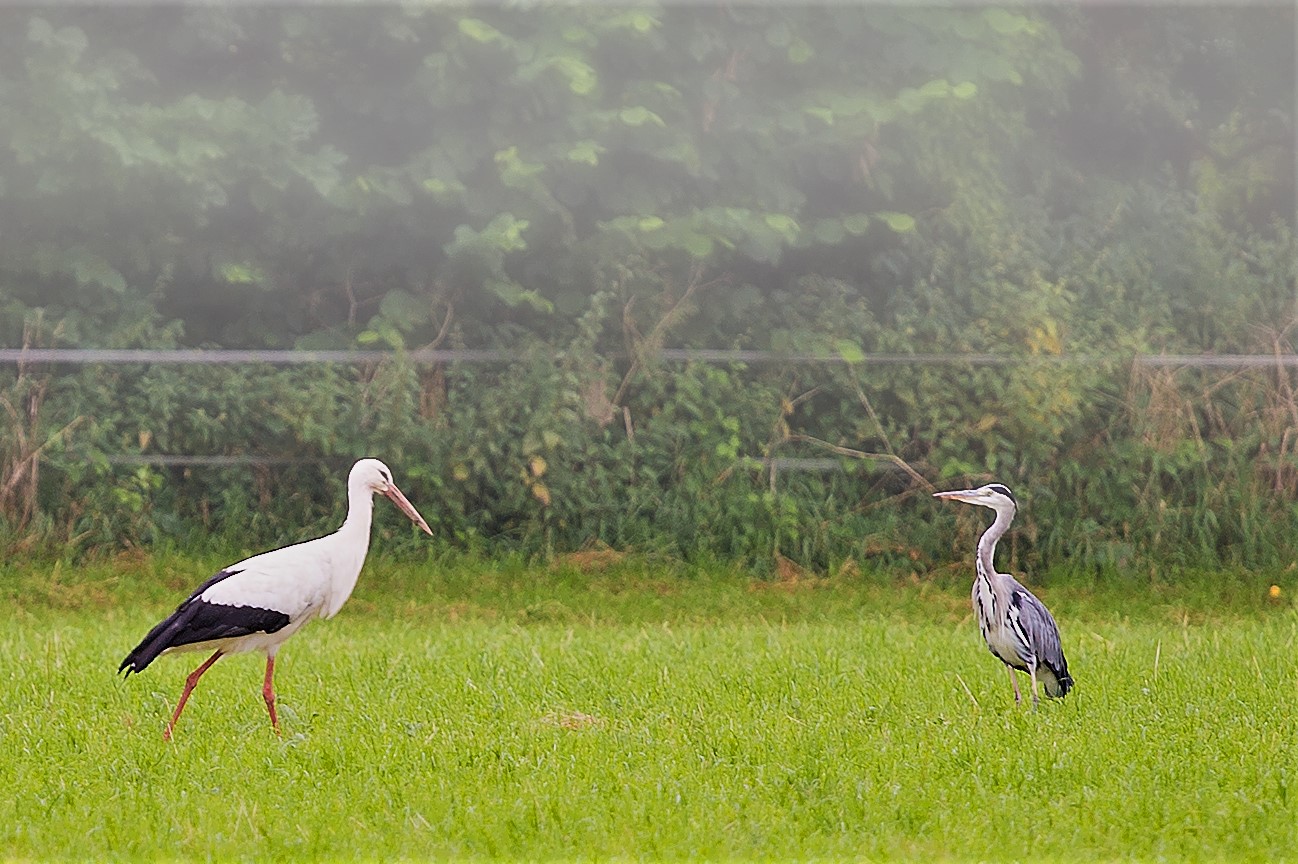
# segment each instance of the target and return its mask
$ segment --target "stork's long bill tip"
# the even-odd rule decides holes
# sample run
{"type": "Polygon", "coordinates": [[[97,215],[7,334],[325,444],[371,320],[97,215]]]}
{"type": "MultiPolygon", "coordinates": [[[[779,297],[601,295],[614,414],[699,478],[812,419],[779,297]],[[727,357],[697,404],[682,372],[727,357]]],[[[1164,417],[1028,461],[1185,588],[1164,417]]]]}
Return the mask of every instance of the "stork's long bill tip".
{"type": "Polygon", "coordinates": [[[424,519],[399,489],[393,484],[383,493],[423,531],[430,536],[434,533],[424,519]]]}

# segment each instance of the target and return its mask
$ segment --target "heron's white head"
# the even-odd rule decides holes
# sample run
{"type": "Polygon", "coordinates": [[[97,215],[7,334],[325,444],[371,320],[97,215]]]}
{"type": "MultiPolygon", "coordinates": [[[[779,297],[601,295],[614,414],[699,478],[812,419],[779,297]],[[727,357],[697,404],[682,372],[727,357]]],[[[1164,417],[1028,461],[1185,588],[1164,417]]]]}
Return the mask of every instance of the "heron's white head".
{"type": "Polygon", "coordinates": [[[396,485],[389,468],[379,459],[367,458],[356,461],[349,474],[348,483],[349,489],[356,489],[381,494],[393,501],[396,506],[427,534],[433,533],[423,518],[396,485]]]}
{"type": "Polygon", "coordinates": [[[934,497],[978,505],[990,508],[999,513],[1006,512],[1013,516],[1016,510],[1016,501],[1010,489],[1001,483],[992,483],[974,489],[950,491],[934,493],[934,497]]]}

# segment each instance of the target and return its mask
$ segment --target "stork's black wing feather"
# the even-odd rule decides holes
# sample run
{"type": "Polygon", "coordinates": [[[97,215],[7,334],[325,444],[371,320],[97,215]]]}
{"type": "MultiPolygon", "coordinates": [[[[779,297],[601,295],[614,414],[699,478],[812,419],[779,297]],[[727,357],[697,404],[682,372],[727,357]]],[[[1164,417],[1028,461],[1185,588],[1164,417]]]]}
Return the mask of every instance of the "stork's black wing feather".
{"type": "Polygon", "coordinates": [[[242,571],[221,571],[198,587],[171,615],[155,626],[121,663],[118,672],[140,672],[167,649],[197,643],[262,633],[274,633],[289,623],[289,616],[281,611],[249,606],[236,606],[209,603],[202,600],[201,595],[211,586],[242,571]]]}

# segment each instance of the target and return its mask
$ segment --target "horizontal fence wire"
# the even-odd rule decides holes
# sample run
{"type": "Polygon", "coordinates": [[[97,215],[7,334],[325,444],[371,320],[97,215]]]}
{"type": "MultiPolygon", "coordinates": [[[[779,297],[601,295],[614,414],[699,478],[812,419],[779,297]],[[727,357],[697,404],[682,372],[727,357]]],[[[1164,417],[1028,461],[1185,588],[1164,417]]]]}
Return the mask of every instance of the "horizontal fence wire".
{"type": "MultiPolygon", "coordinates": [[[[393,352],[376,350],[136,349],[0,348],[0,364],[96,365],[101,364],[233,365],[242,364],[295,365],[372,363],[402,356],[393,352]]],[[[912,354],[865,354],[858,357],[735,349],[660,349],[654,356],[668,362],[829,364],[834,365],[940,365],[1007,366],[1041,363],[1090,366],[1111,365],[1120,358],[1110,355],[1031,355],[944,353],[912,354]]],[[[325,464],[328,460],[251,455],[153,454],[114,454],[107,457],[109,464],[163,467],[233,467],[325,464]]],[[[1215,355],[1211,354],[1135,354],[1130,361],[1137,366],[1156,368],[1259,368],[1298,367],[1298,354],[1215,355]]],[[[505,363],[525,360],[526,354],[489,349],[433,349],[412,351],[403,355],[411,362],[423,365],[446,363],[505,363]]],[[[751,468],[820,472],[845,470],[840,459],[780,457],[769,459],[748,457],[742,461],[751,468]]]]}
{"type": "MultiPolygon", "coordinates": [[[[115,454],[105,457],[108,463],[114,465],[144,465],[158,467],[222,467],[273,466],[343,464],[350,461],[348,457],[326,458],[304,458],[251,455],[115,454]]],[[[766,459],[758,457],[741,457],[739,461],[745,467],[758,470],[768,470],[773,467],[778,470],[822,472],[842,472],[848,460],[831,458],[777,457],[766,459]]]]}
{"type": "Polygon", "coordinates": [[[227,455],[113,454],[106,457],[109,464],[120,465],[147,465],[159,467],[194,466],[219,467],[272,466],[295,465],[313,465],[324,464],[331,460],[287,457],[277,457],[253,455],[227,455]]]}
{"type": "MultiPolygon", "coordinates": [[[[97,349],[13,348],[0,350],[0,364],[44,363],[72,365],[126,364],[173,365],[221,365],[254,364],[285,365],[339,364],[375,362],[396,357],[394,352],[374,350],[261,350],[226,349],[218,350],[194,349],[97,349]]],[[[414,362],[428,364],[455,362],[506,362],[523,358],[495,350],[460,349],[416,351],[406,354],[414,362]]]]}
{"type": "MultiPolygon", "coordinates": [[[[221,365],[250,364],[286,365],[341,364],[377,362],[402,356],[417,364],[462,363],[506,363],[527,360],[528,354],[491,349],[435,349],[410,351],[402,355],[390,351],[368,350],[198,349],[0,348],[0,364],[40,363],[74,365],[118,364],[221,365]]],[[[787,363],[841,365],[952,365],[1009,366],[1039,363],[1074,365],[1110,365],[1123,358],[1113,355],[1022,355],[982,353],[864,354],[853,357],[740,349],[711,349],[677,348],[656,351],[649,355],[670,362],[744,363],[787,363]]],[[[1149,367],[1273,368],[1298,366],[1298,354],[1141,354],[1130,358],[1135,365],[1149,367]]]]}

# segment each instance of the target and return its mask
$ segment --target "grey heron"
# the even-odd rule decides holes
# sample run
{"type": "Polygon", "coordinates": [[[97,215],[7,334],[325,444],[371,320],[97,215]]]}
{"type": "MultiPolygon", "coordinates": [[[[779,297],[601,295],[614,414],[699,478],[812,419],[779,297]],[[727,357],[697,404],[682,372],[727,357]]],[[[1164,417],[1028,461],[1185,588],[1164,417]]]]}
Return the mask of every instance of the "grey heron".
{"type": "Polygon", "coordinates": [[[1062,698],[1073,687],[1056,622],[1044,604],[1012,576],[999,573],[993,568],[996,544],[1012,522],[1018,505],[1012,493],[1004,484],[992,483],[978,488],[935,493],[934,497],[987,507],[995,511],[996,518],[977,543],[976,575],[972,591],[972,604],[984,639],[990,651],[1008,667],[1016,703],[1022,702],[1015,670],[1026,671],[1031,677],[1033,706],[1038,706],[1038,684],[1049,697],[1062,698]]]}

